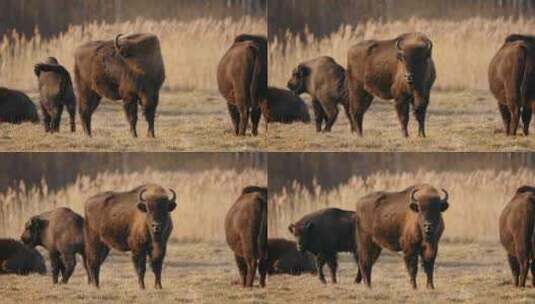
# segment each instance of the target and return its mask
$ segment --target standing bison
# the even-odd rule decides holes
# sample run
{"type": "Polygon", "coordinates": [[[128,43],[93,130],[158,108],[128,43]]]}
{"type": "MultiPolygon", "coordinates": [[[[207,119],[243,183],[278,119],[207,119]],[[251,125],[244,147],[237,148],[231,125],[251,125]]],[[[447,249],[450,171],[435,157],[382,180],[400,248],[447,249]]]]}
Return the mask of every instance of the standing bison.
{"type": "Polygon", "coordinates": [[[58,283],[58,276],[61,271],[62,283],[68,283],[69,279],[74,271],[76,264],[76,260],[75,253],[82,255],[84,266],[85,269],[84,238],[83,231],[84,221],[82,217],[68,208],[63,207],[31,217],[25,224],[25,229],[20,238],[26,245],[31,247],[42,246],[49,251],[52,270],[52,278],[54,284],[58,283]]]}
{"type": "Polygon", "coordinates": [[[123,100],[123,107],[130,126],[130,130],[133,137],[137,137],[136,125],[137,121],[138,103],[142,108],[148,124],[148,136],[155,137],[154,128],[155,113],[159,100],[159,91],[165,79],[165,71],[158,38],[151,34],[132,34],[121,39],[121,35],[117,35],[114,41],[95,41],[84,44],[75,50],[75,78],[78,94],[80,119],[85,133],[91,137],[91,116],[98,106],[102,97],[114,100],[123,100]]]}
{"type": "Polygon", "coordinates": [[[280,274],[284,274],[299,275],[303,273],[317,273],[314,256],[308,252],[298,252],[296,242],[284,239],[275,238],[273,239],[268,239],[267,245],[268,249],[268,263],[267,272],[269,275],[280,274]]]}
{"type": "Polygon", "coordinates": [[[35,123],[40,122],[35,104],[31,101],[29,97],[22,92],[2,87],[0,87],[0,123],[11,123],[16,124],[28,121],[35,123]]]}
{"type": "Polygon", "coordinates": [[[514,284],[517,287],[525,287],[526,278],[531,264],[532,283],[535,288],[535,265],[534,261],[535,237],[534,231],[535,225],[535,187],[525,186],[518,188],[514,196],[502,211],[499,221],[500,235],[501,242],[507,253],[508,260],[512,273],[514,284]]]}
{"type": "Polygon", "coordinates": [[[321,133],[323,123],[325,122],[324,132],[330,132],[332,127],[336,120],[339,112],[338,108],[338,104],[342,105],[350,122],[351,129],[353,129],[353,125],[349,109],[349,99],[347,94],[346,73],[344,68],[337,63],[333,58],[326,56],[323,56],[307,61],[301,63],[293,70],[292,75],[287,84],[287,87],[296,94],[309,93],[312,97],[312,102],[315,115],[316,131],[321,133]]]}
{"type": "Polygon", "coordinates": [[[155,277],[155,288],[162,289],[161,278],[162,266],[166,252],[167,241],[173,229],[173,225],[170,214],[176,207],[176,193],[170,189],[173,197],[169,198],[165,189],[158,185],[152,184],[147,184],[126,192],[105,192],[89,198],[85,206],[85,245],[87,265],[91,283],[98,288],[100,267],[106,258],[111,248],[124,252],[132,251],[132,259],[138,278],[138,282],[141,289],[145,288],[144,279],[146,267],[146,260],[148,255],[155,277]]]}
{"type": "Polygon", "coordinates": [[[36,64],[34,68],[35,75],[37,76],[40,95],[40,103],[43,116],[43,120],[45,132],[59,132],[62,114],[64,106],[66,107],[70,117],[70,126],[71,132],[75,132],[75,119],[76,99],[70,75],[68,71],[53,57],[49,57],[45,62],[36,64]]]}
{"type": "Polygon", "coordinates": [[[363,129],[363,117],[375,96],[384,99],[395,99],[395,106],[401,126],[403,136],[408,138],[409,105],[412,104],[419,127],[419,136],[425,137],[425,121],[427,108],[429,101],[431,89],[436,77],[434,64],[432,58],[432,41],[424,35],[419,33],[408,33],[391,40],[370,40],[364,41],[350,48],[348,52],[348,67],[347,72],[351,113],[357,133],[362,136],[363,129]]]}
{"type": "Polygon", "coordinates": [[[258,125],[261,114],[260,103],[265,97],[267,89],[267,41],[266,37],[242,34],[236,37],[234,43],[221,59],[217,71],[217,79],[219,91],[227,101],[229,114],[230,114],[236,135],[245,136],[250,114],[252,125],[252,134],[256,136],[258,133],[258,125]]]}
{"type": "Polygon", "coordinates": [[[377,260],[383,248],[397,252],[402,251],[412,287],[416,289],[416,278],[418,263],[418,255],[422,258],[425,272],[427,276],[427,288],[434,289],[433,277],[434,265],[438,250],[438,244],[444,229],[442,214],[448,207],[448,193],[443,189],[445,197],[441,198],[438,191],[430,185],[423,184],[409,187],[401,192],[374,192],[360,199],[356,207],[356,238],[359,266],[365,284],[371,288],[371,278],[372,266],[377,260]]]}
{"type": "Polygon", "coordinates": [[[0,239],[0,274],[16,274],[25,275],[32,273],[46,274],[46,266],[43,258],[39,252],[36,249],[27,247],[20,242],[12,239],[0,239]]]}
{"type": "Polygon", "coordinates": [[[489,82],[490,90],[498,101],[498,105],[504,125],[506,135],[516,135],[517,129],[519,124],[520,116],[522,117],[524,135],[528,135],[532,114],[535,109],[535,36],[527,36],[514,34],[507,37],[503,45],[491,61],[489,68],[489,82]]]}
{"type": "MultiPolygon", "coordinates": [[[[289,231],[294,235],[297,241],[297,247],[300,252],[311,252],[316,258],[317,267],[320,281],[326,283],[323,268],[326,262],[331,270],[332,283],[337,283],[336,274],[338,265],[337,260],[337,252],[356,252],[355,243],[355,231],[354,212],[342,210],[337,208],[326,208],[307,215],[288,227],[289,231]]],[[[360,273],[358,273],[356,280],[360,280],[360,273]]],[[[356,262],[358,256],[354,255],[356,262]]]]}
{"type": "Polygon", "coordinates": [[[254,186],[250,186],[243,189],[241,195],[229,210],[225,218],[225,228],[226,240],[230,248],[234,254],[236,263],[238,267],[243,287],[253,287],[257,266],[260,274],[260,286],[264,288],[268,262],[267,259],[267,188],[254,186]]]}

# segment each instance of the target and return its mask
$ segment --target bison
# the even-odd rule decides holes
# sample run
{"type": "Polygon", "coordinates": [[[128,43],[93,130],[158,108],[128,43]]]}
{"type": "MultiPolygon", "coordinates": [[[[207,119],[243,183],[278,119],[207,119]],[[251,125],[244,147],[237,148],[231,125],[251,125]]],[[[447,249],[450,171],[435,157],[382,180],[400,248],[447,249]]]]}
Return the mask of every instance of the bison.
{"type": "Polygon", "coordinates": [[[262,36],[258,36],[243,34],[235,38],[234,43],[221,59],[217,69],[217,79],[219,91],[226,100],[236,135],[245,136],[250,114],[252,125],[252,134],[256,136],[258,133],[258,125],[261,115],[260,102],[265,99],[267,90],[267,39],[262,36]]]}
{"type": "Polygon", "coordinates": [[[167,242],[174,226],[170,214],[177,206],[175,192],[171,189],[172,196],[169,198],[164,188],[155,184],[147,184],[135,188],[127,192],[104,192],[89,198],[85,205],[85,246],[87,265],[91,283],[99,288],[99,274],[100,268],[111,248],[124,252],[131,251],[133,264],[137,274],[140,289],[145,289],[144,279],[146,267],[147,254],[155,277],[155,289],[162,289],[161,279],[162,267],[166,251],[167,242]]]}
{"type": "Polygon", "coordinates": [[[297,245],[295,241],[291,241],[286,239],[275,238],[273,239],[268,239],[267,245],[268,249],[268,261],[267,272],[269,275],[280,274],[284,274],[299,275],[303,273],[316,273],[317,269],[315,263],[314,256],[308,252],[299,252],[297,249],[297,245]]]}
{"type": "Polygon", "coordinates": [[[348,52],[348,65],[347,72],[351,114],[358,134],[362,137],[363,129],[363,117],[375,96],[384,99],[395,99],[395,105],[403,136],[408,138],[409,104],[413,106],[414,113],[419,125],[419,136],[425,137],[425,119],[430,96],[430,91],[436,78],[435,68],[432,58],[432,41],[422,33],[408,33],[391,40],[370,40],[364,41],[350,48],[348,52]]]}
{"type": "Polygon", "coordinates": [[[156,110],[159,100],[159,91],[165,79],[165,71],[158,38],[151,34],[134,34],[123,37],[120,33],[113,41],[92,41],[78,47],[75,52],[75,80],[77,87],[80,117],[85,134],[91,137],[91,117],[103,97],[113,100],[123,100],[123,107],[130,127],[130,131],[133,137],[137,137],[136,125],[137,121],[138,104],[142,107],[145,118],[148,124],[148,137],[155,137],[154,124],[156,110]]]}
{"type": "Polygon", "coordinates": [[[268,87],[266,100],[267,106],[266,105],[267,111],[262,108],[262,112],[267,123],[275,122],[286,123],[301,122],[306,123],[310,123],[310,117],[306,103],[300,98],[290,92],[290,91],[274,87],[268,87]]]}
{"type": "Polygon", "coordinates": [[[535,187],[525,186],[519,187],[513,197],[505,207],[500,215],[499,226],[500,240],[507,253],[508,260],[512,273],[514,285],[517,287],[525,287],[526,278],[531,264],[532,283],[535,288],[535,264],[534,260],[535,236],[534,230],[535,226],[535,187]]]}
{"type": "Polygon", "coordinates": [[[243,288],[244,287],[253,287],[257,266],[260,274],[260,286],[265,288],[265,279],[267,271],[267,187],[250,186],[243,189],[242,193],[235,203],[230,208],[225,218],[225,231],[227,243],[234,254],[236,263],[238,267],[243,288]]]}
{"type": "Polygon", "coordinates": [[[35,104],[31,101],[29,97],[22,92],[2,87],[0,87],[0,123],[11,123],[16,124],[29,121],[30,122],[35,123],[39,122],[39,118],[35,104]]]}
{"type": "MultiPolygon", "coordinates": [[[[338,265],[337,260],[337,252],[349,252],[356,253],[354,212],[343,210],[336,208],[325,208],[307,215],[303,217],[295,223],[289,225],[288,229],[295,237],[297,241],[297,247],[300,252],[308,251],[313,254],[316,258],[317,267],[320,281],[325,284],[326,282],[323,270],[323,266],[327,263],[331,271],[332,283],[337,283],[336,274],[338,265]]],[[[357,257],[354,255],[355,261],[358,261],[357,257]]],[[[359,273],[356,277],[360,277],[359,273]]]]}
{"type": "Polygon", "coordinates": [[[345,69],[341,66],[331,57],[326,56],[322,56],[317,58],[300,63],[292,72],[292,75],[287,84],[287,87],[296,94],[307,93],[312,96],[312,102],[315,115],[316,131],[321,133],[323,123],[325,122],[324,132],[330,132],[332,127],[336,120],[339,112],[338,108],[338,104],[342,105],[350,122],[351,130],[353,130],[353,125],[349,109],[349,100],[347,92],[346,75],[345,69]]]}
{"type": "Polygon", "coordinates": [[[31,248],[26,246],[20,242],[12,239],[0,239],[0,274],[18,274],[25,275],[32,273],[46,274],[46,266],[43,257],[35,248],[31,248]]]}
{"type": "Polygon", "coordinates": [[[489,67],[489,86],[492,93],[498,101],[498,106],[503,122],[506,135],[516,135],[517,129],[519,124],[520,116],[522,117],[524,135],[528,135],[532,114],[535,108],[535,36],[526,36],[514,34],[507,37],[503,45],[491,61],[489,67]]]}
{"type": "Polygon", "coordinates": [[[81,254],[85,269],[84,238],[83,229],[84,225],[84,221],[82,217],[68,208],[62,207],[32,217],[26,222],[24,231],[21,236],[22,242],[31,247],[42,246],[49,252],[52,271],[52,278],[54,284],[58,283],[58,276],[61,272],[62,278],[61,283],[68,283],[69,279],[74,271],[76,264],[76,259],[75,254],[81,254]]]}
{"type": "Polygon", "coordinates": [[[371,276],[372,266],[377,260],[383,248],[397,252],[402,251],[405,263],[410,276],[411,287],[417,289],[416,280],[418,256],[423,260],[423,265],[427,278],[427,288],[434,289],[433,277],[434,265],[438,250],[438,244],[444,229],[442,214],[449,206],[448,200],[449,196],[445,189],[441,189],[445,196],[441,198],[439,192],[432,186],[425,184],[411,186],[400,192],[374,192],[360,199],[356,207],[356,230],[355,234],[357,247],[359,266],[365,284],[371,288],[371,276]]]}
{"type": "Polygon", "coordinates": [[[59,63],[57,59],[53,57],[49,57],[42,63],[36,64],[34,68],[35,75],[37,76],[40,95],[40,102],[43,118],[45,132],[59,132],[63,108],[66,107],[70,117],[70,126],[71,132],[75,132],[75,121],[76,99],[70,75],[68,71],[59,63]]]}

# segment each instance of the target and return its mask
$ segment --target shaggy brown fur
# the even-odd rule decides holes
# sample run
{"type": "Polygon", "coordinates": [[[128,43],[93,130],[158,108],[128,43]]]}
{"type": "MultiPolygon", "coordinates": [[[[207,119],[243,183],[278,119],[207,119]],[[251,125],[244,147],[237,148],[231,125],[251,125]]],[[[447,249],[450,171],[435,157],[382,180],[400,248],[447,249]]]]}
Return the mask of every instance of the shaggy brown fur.
{"type": "Polygon", "coordinates": [[[252,134],[256,136],[258,133],[258,125],[261,115],[260,102],[266,97],[267,85],[267,41],[265,37],[244,34],[236,37],[235,42],[225,54],[220,61],[217,70],[217,78],[219,91],[227,101],[229,113],[231,117],[234,128],[235,134],[245,136],[250,113],[252,125],[252,134]]]}
{"type": "Polygon", "coordinates": [[[512,35],[507,37],[504,44],[493,58],[489,66],[489,86],[491,91],[497,100],[499,109],[503,122],[505,131],[507,135],[516,135],[521,115],[523,123],[523,134],[528,135],[533,110],[535,112],[535,37],[516,35],[512,35]]]}
{"type": "Polygon", "coordinates": [[[269,113],[262,112],[267,123],[275,122],[286,123],[301,122],[306,123],[310,123],[310,117],[306,103],[298,96],[287,90],[272,87],[268,87],[266,102],[267,102],[267,109],[269,109],[269,113]]]}
{"type": "Polygon", "coordinates": [[[296,94],[308,93],[314,99],[312,100],[315,115],[316,127],[317,132],[321,132],[323,123],[325,122],[324,132],[330,132],[332,127],[336,120],[338,115],[338,104],[342,105],[350,122],[351,130],[353,130],[353,121],[350,114],[349,107],[349,99],[347,93],[345,69],[337,63],[333,58],[326,56],[322,56],[311,60],[300,63],[293,71],[290,79],[286,86],[296,94]]]}
{"type": "Polygon", "coordinates": [[[130,126],[130,130],[133,137],[137,137],[136,125],[137,121],[138,104],[142,106],[143,113],[148,124],[148,137],[155,137],[154,128],[155,113],[159,100],[159,91],[165,79],[165,71],[158,38],[151,34],[133,34],[122,38],[120,34],[114,40],[89,42],[77,48],[75,52],[75,78],[78,93],[80,117],[84,131],[87,135],[91,137],[91,117],[103,97],[113,100],[123,100],[123,107],[130,126]]]}
{"type": "Polygon", "coordinates": [[[434,289],[433,277],[434,265],[438,250],[438,244],[444,229],[442,214],[449,206],[447,193],[444,189],[445,197],[441,198],[439,192],[430,185],[423,184],[411,186],[400,192],[374,192],[360,199],[356,208],[356,238],[359,266],[366,285],[370,288],[372,267],[377,260],[383,248],[397,252],[402,251],[407,269],[409,273],[412,287],[416,289],[416,279],[418,260],[419,255],[423,261],[423,265],[427,278],[427,288],[434,289]]]}
{"type": "Polygon", "coordinates": [[[257,266],[260,274],[260,286],[264,288],[267,269],[267,188],[254,186],[245,187],[241,195],[229,210],[225,218],[225,231],[227,243],[234,254],[239,271],[243,287],[253,287],[257,266]]]}
{"type": "Polygon", "coordinates": [[[12,123],[16,124],[28,121],[35,123],[40,122],[35,104],[31,101],[29,97],[22,92],[2,87],[0,87],[0,123],[12,123]]]}
{"type": "Polygon", "coordinates": [[[512,273],[514,285],[517,287],[525,287],[526,278],[531,264],[532,284],[535,288],[535,264],[534,260],[535,254],[534,250],[535,246],[535,236],[534,232],[535,226],[535,187],[524,186],[517,189],[516,193],[503,210],[499,220],[500,238],[501,242],[507,253],[508,260],[512,273]]]}
{"type": "Polygon", "coordinates": [[[144,280],[147,256],[149,256],[152,269],[155,276],[155,288],[161,289],[161,275],[163,262],[165,257],[167,242],[173,228],[173,224],[170,214],[176,207],[176,194],[171,190],[172,195],[170,199],[165,189],[158,185],[152,184],[146,184],[127,192],[105,192],[89,198],[85,206],[85,244],[87,264],[92,284],[99,288],[99,274],[100,268],[111,248],[124,252],[132,251],[132,259],[138,278],[138,282],[141,289],[145,288],[144,280]]]}
{"type": "Polygon", "coordinates": [[[316,273],[316,269],[314,257],[313,255],[307,252],[298,252],[296,242],[285,239],[274,238],[276,239],[268,239],[267,248],[268,246],[268,265],[267,272],[269,275],[280,274],[284,274],[299,275],[303,273],[316,273]]]}
{"type": "Polygon", "coordinates": [[[20,242],[12,239],[0,239],[0,274],[19,274],[24,275],[35,272],[41,274],[46,274],[46,268],[44,260],[40,253],[34,248],[27,247],[20,242]]]}
{"type": "Polygon", "coordinates": [[[432,48],[432,43],[425,35],[417,33],[408,33],[391,40],[372,40],[364,41],[350,48],[348,52],[348,65],[347,72],[350,101],[350,107],[354,124],[359,135],[363,133],[363,117],[375,96],[384,99],[395,99],[395,104],[402,131],[403,137],[408,137],[409,105],[413,106],[414,113],[419,125],[419,136],[425,137],[425,119],[431,88],[436,78],[435,69],[431,54],[432,48]]]}
{"type": "Polygon", "coordinates": [[[50,57],[42,63],[35,64],[34,71],[37,77],[40,95],[40,103],[43,116],[43,120],[45,132],[59,132],[62,114],[64,106],[66,107],[70,117],[70,124],[71,132],[75,132],[75,118],[76,100],[70,74],[54,57],[50,57]]]}
{"type": "Polygon", "coordinates": [[[58,276],[61,271],[62,279],[61,283],[67,283],[72,274],[75,269],[76,263],[75,253],[82,255],[84,266],[85,269],[84,240],[83,230],[84,222],[82,217],[68,208],[61,207],[32,217],[26,222],[24,231],[21,236],[21,240],[28,246],[34,247],[38,246],[42,246],[49,252],[51,264],[53,283],[58,283],[58,276]]]}

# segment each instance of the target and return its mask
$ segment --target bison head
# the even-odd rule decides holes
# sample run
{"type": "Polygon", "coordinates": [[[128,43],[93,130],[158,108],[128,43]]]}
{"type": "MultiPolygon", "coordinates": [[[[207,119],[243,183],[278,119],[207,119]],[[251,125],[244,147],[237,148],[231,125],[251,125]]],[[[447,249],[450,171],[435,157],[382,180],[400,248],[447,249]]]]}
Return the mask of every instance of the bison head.
{"type": "Polygon", "coordinates": [[[431,41],[425,37],[422,37],[418,43],[412,43],[403,39],[407,36],[402,36],[396,39],[395,45],[397,53],[397,58],[403,68],[403,76],[408,85],[412,88],[419,85],[421,80],[424,76],[428,60],[431,56],[433,46],[431,41]]]}
{"type": "Polygon", "coordinates": [[[300,64],[292,71],[292,75],[287,84],[287,88],[295,94],[298,95],[303,93],[306,92],[306,88],[307,78],[310,73],[310,69],[304,65],[300,64]]]}
{"type": "Polygon", "coordinates": [[[289,225],[288,229],[294,236],[297,242],[297,248],[299,252],[304,253],[308,249],[308,245],[312,236],[313,223],[309,222],[299,223],[289,225]]]}
{"type": "Polygon", "coordinates": [[[176,207],[176,194],[174,190],[170,189],[169,190],[172,194],[171,198],[164,196],[152,196],[145,199],[143,195],[147,189],[144,189],[139,192],[139,201],[137,205],[138,210],[146,214],[146,223],[151,235],[155,239],[159,239],[163,233],[169,231],[171,220],[169,213],[173,211],[176,207]]]}
{"type": "Polygon", "coordinates": [[[448,199],[449,196],[446,190],[442,189],[444,193],[445,197],[441,198],[437,195],[430,195],[426,194],[420,195],[418,199],[416,199],[415,195],[418,189],[411,190],[409,206],[412,211],[418,214],[418,225],[423,233],[426,241],[434,240],[437,232],[442,222],[442,217],[441,213],[447,210],[449,206],[448,199]]]}
{"type": "Polygon", "coordinates": [[[45,221],[37,217],[33,217],[25,223],[25,229],[21,236],[21,240],[25,245],[33,247],[37,246],[41,244],[41,237],[42,231],[45,225],[45,221]]]}

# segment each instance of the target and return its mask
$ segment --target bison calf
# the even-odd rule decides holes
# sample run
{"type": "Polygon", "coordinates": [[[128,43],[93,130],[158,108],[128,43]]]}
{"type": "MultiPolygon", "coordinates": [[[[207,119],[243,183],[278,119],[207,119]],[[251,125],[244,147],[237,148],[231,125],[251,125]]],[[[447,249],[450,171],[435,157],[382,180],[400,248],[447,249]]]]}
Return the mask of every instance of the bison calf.
{"type": "MultiPolygon", "coordinates": [[[[297,247],[300,252],[307,251],[315,255],[320,282],[326,283],[323,270],[323,266],[327,263],[330,269],[333,283],[337,283],[336,274],[338,265],[337,260],[337,252],[348,252],[355,253],[355,239],[354,235],[355,231],[354,212],[342,210],[337,208],[326,208],[307,215],[288,227],[289,231],[294,235],[297,240],[297,247]]],[[[360,273],[357,273],[357,279],[360,279],[360,273]]],[[[358,260],[354,254],[355,262],[358,260]]]]}
{"type": "Polygon", "coordinates": [[[275,122],[286,123],[301,122],[306,123],[310,123],[310,117],[306,103],[299,97],[293,94],[289,91],[273,87],[268,87],[266,102],[268,104],[264,107],[262,107],[262,112],[267,123],[275,122]]]}
{"type": "Polygon", "coordinates": [[[24,275],[35,272],[41,274],[46,274],[46,268],[44,260],[40,253],[34,248],[27,247],[20,242],[12,239],[0,239],[0,274],[19,274],[24,275]]]}
{"type": "Polygon", "coordinates": [[[512,273],[514,285],[517,287],[525,287],[526,278],[531,264],[532,283],[535,288],[535,263],[533,259],[535,246],[535,236],[534,232],[535,224],[535,187],[524,186],[517,189],[516,193],[503,210],[500,216],[499,225],[500,240],[507,253],[508,260],[512,273]]]}
{"type": "Polygon", "coordinates": [[[35,104],[31,101],[29,97],[22,92],[2,87],[0,87],[0,123],[12,123],[16,124],[28,121],[35,123],[40,122],[35,104]]]}
{"type": "Polygon", "coordinates": [[[284,274],[299,275],[303,273],[316,273],[316,267],[313,255],[307,252],[298,252],[296,242],[284,239],[274,238],[276,239],[268,239],[267,245],[268,249],[268,265],[267,272],[269,275],[278,274],[284,274]]]}
{"type": "Polygon", "coordinates": [[[146,267],[146,260],[148,255],[155,277],[155,288],[161,289],[161,275],[163,262],[165,257],[167,242],[173,228],[173,224],[170,214],[177,206],[175,193],[171,188],[172,198],[168,197],[165,189],[158,185],[150,184],[140,186],[128,192],[105,192],[89,198],[85,206],[85,245],[87,265],[91,283],[99,288],[99,276],[100,268],[111,248],[124,252],[132,251],[132,259],[138,278],[138,282],[141,289],[145,288],[144,279],[146,267]]]}
{"type": "Polygon", "coordinates": [[[61,271],[62,279],[61,283],[67,283],[72,274],[75,269],[76,263],[75,253],[82,255],[84,266],[85,269],[84,241],[83,230],[84,221],[82,217],[68,208],[57,208],[57,209],[34,216],[27,221],[25,225],[25,229],[21,236],[21,240],[27,245],[32,247],[41,246],[48,250],[50,257],[53,282],[55,285],[58,281],[58,276],[61,271]]]}
{"type": "Polygon", "coordinates": [[[238,267],[243,287],[253,287],[257,266],[260,274],[260,283],[261,287],[265,287],[265,279],[267,271],[267,188],[254,186],[250,186],[243,189],[241,195],[229,210],[225,218],[225,232],[227,244],[234,253],[236,263],[238,267]]]}
{"type": "Polygon", "coordinates": [[[430,185],[423,184],[409,187],[401,192],[374,192],[360,199],[356,207],[356,239],[359,265],[365,284],[370,288],[372,267],[377,260],[383,248],[397,252],[402,251],[412,287],[417,288],[416,282],[418,255],[422,258],[425,272],[427,276],[427,288],[434,289],[433,277],[434,265],[438,250],[438,244],[444,229],[442,213],[449,208],[448,193],[443,189],[445,197],[441,198],[438,191],[430,185]]]}

